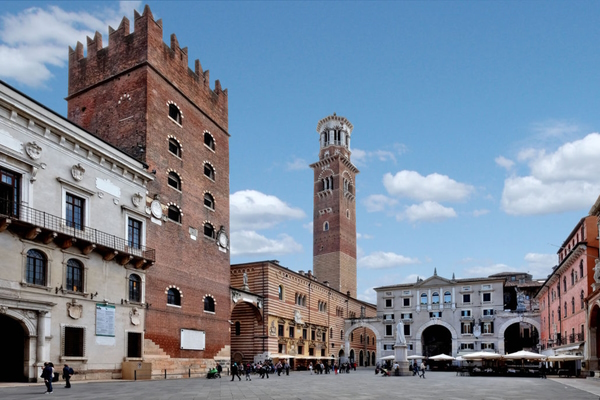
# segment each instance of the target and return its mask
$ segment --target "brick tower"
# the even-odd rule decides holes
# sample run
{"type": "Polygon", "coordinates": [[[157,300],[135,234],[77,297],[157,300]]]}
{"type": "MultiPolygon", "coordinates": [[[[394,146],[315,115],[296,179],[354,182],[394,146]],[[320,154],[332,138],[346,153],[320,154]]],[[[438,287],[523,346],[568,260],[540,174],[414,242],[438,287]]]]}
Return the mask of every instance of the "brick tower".
{"type": "MultiPolygon", "coordinates": [[[[145,162],[156,177],[144,195],[147,213],[132,214],[142,221],[148,247],[156,248],[156,265],[148,270],[141,301],[121,300],[134,306],[148,306],[145,336],[145,350],[154,349],[155,353],[175,359],[211,359],[206,363],[189,363],[207,366],[216,357],[229,358],[229,298],[230,266],[228,236],[229,226],[229,168],[228,95],[217,80],[212,90],[209,86],[209,75],[196,59],[194,72],[188,66],[187,48],[180,48],[175,34],[171,35],[170,46],[163,42],[162,20],[155,21],[147,5],[142,15],[135,12],[133,33],[128,19],[124,17],[118,29],[109,28],[109,42],[107,47],[102,47],[102,36],[98,33],[87,41],[87,56],[80,42],[69,54],[68,118],[104,140],[145,162]]],[[[132,212],[132,208],[123,199],[120,205],[124,214],[132,212]]]]}
{"type": "Polygon", "coordinates": [[[350,139],[353,127],[345,117],[338,117],[335,113],[319,121],[317,131],[320,137],[319,161],[309,166],[314,170],[313,263],[314,274],[321,281],[328,281],[331,287],[344,293],[350,292],[351,296],[355,298],[357,294],[356,228],[355,203],[355,178],[359,171],[350,160],[350,139]]]}

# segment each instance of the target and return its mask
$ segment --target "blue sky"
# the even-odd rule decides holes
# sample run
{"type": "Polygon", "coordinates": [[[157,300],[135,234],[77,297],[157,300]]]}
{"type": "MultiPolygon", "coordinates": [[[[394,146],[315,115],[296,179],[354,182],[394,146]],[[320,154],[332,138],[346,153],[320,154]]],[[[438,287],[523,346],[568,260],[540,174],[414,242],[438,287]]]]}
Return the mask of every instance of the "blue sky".
{"type": "MultiPolygon", "coordinates": [[[[374,301],[373,287],[431,276],[435,267],[441,276],[472,277],[507,271],[527,271],[543,279],[556,263],[556,251],[581,217],[585,216],[600,193],[600,98],[600,51],[600,2],[422,2],[148,2],[156,19],[163,18],[164,41],[175,32],[182,47],[187,46],[191,67],[195,58],[229,91],[229,103],[232,263],[275,258],[292,270],[312,269],[312,171],[307,167],[318,157],[317,121],[334,112],[348,118],[354,126],[351,159],[361,171],[357,178],[358,282],[359,298],[374,301]]],[[[3,2],[0,14],[0,78],[64,115],[66,108],[68,47],[99,30],[107,44],[108,24],[116,28],[124,15],[133,21],[133,9],[143,10],[143,2],[19,2],[3,2]]]]}

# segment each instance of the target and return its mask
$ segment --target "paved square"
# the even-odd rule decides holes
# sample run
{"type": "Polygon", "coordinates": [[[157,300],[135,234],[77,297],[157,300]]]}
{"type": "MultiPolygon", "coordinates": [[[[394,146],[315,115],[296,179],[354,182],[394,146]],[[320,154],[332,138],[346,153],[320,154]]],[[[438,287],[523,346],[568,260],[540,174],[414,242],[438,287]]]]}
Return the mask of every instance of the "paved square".
{"type": "MultiPolygon", "coordinates": [[[[289,376],[273,377],[262,379],[253,375],[251,383],[246,380],[231,382],[230,377],[214,380],[208,380],[204,378],[146,381],[74,382],[71,389],[64,389],[64,381],[56,382],[53,396],[69,399],[196,399],[253,399],[257,400],[276,399],[341,399],[364,400],[399,398],[405,398],[413,400],[426,399],[565,399],[597,400],[600,394],[600,383],[589,379],[557,379],[486,377],[458,377],[453,372],[428,372],[425,379],[414,377],[387,377],[375,376],[372,369],[363,369],[349,374],[331,375],[311,375],[307,372],[292,372],[289,376]]],[[[0,387],[0,399],[36,399],[44,396],[45,388],[43,384],[0,387]]]]}

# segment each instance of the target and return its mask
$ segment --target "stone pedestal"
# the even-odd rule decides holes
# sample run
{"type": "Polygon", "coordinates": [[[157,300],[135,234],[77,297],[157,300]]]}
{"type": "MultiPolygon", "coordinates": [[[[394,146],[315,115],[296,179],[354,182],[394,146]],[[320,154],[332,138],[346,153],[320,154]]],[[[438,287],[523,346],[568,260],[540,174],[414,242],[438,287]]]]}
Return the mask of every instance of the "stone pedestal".
{"type": "MultiPolygon", "coordinates": [[[[395,356],[395,362],[399,364],[400,370],[400,376],[409,376],[413,374],[409,369],[409,362],[407,359],[407,344],[394,344],[395,356]]],[[[394,371],[392,371],[392,376],[394,376],[394,371]]]]}

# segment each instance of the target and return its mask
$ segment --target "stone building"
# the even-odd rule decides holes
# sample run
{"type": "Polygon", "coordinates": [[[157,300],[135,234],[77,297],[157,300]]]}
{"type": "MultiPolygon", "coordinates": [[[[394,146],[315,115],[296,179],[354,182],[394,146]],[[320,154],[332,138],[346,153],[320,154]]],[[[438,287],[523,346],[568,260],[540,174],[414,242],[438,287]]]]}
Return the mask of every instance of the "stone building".
{"type": "Polygon", "coordinates": [[[542,352],[549,355],[568,354],[585,355],[586,337],[586,308],[585,301],[592,292],[592,286],[594,282],[594,269],[595,263],[598,258],[598,231],[597,218],[594,214],[581,219],[566,238],[558,252],[558,262],[536,295],[536,299],[540,304],[542,328],[541,333],[541,344],[542,352]]]}
{"type": "Polygon", "coordinates": [[[0,365],[0,381],[38,381],[42,364],[50,360],[57,367],[68,362],[77,373],[77,379],[103,379],[120,376],[123,360],[141,360],[146,314],[146,273],[154,267],[155,251],[146,246],[146,229],[149,219],[145,206],[146,188],[155,177],[146,171],[144,164],[87,132],[9,86],[0,81],[0,327],[0,341],[3,345],[3,361],[0,365]]]}
{"type": "Polygon", "coordinates": [[[147,164],[156,177],[148,186],[148,197],[144,199],[151,212],[147,235],[148,244],[156,249],[156,264],[147,276],[146,301],[148,305],[145,341],[145,359],[152,362],[154,370],[203,370],[217,359],[229,359],[229,172],[228,94],[216,80],[213,89],[209,85],[209,72],[203,70],[197,59],[194,70],[188,68],[188,48],[181,48],[175,35],[170,36],[170,46],[163,42],[162,20],[155,21],[147,5],[142,15],[135,12],[133,33],[128,19],[124,18],[117,29],[109,28],[109,44],[104,48],[100,33],[87,40],[87,56],[80,42],[69,54],[68,118],[99,137],[147,164]]]}
{"type": "Polygon", "coordinates": [[[535,349],[540,325],[538,312],[534,310],[517,313],[517,310],[506,309],[504,305],[504,277],[449,279],[439,276],[434,271],[434,275],[425,280],[419,279],[415,284],[400,284],[375,288],[377,299],[378,336],[382,337],[380,354],[384,356],[394,354],[393,346],[396,338],[395,328],[399,320],[403,322],[404,335],[408,346],[408,355],[416,355],[431,356],[443,353],[454,357],[470,352],[486,350],[504,354],[511,347],[517,348],[535,349]]]}
{"type": "Polygon", "coordinates": [[[250,362],[270,357],[290,359],[292,365],[299,369],[315,359],[356,362],[360,367],[376,363],[378,340],[371,322],[375,321],[376,309],[374,305],[356,299],[356,259],[355,178],[358,171],[350,161],[350,136],[354,126],[345,118],[334,114],[319,121],[317,127],[320,140],[319,161],[310,166],[314,170],[313,261],[315,274],[291,271],[273,260],[231,265],[232,304],[232,330],[231,335],[232,357],[234,361],[250,362]]]}

